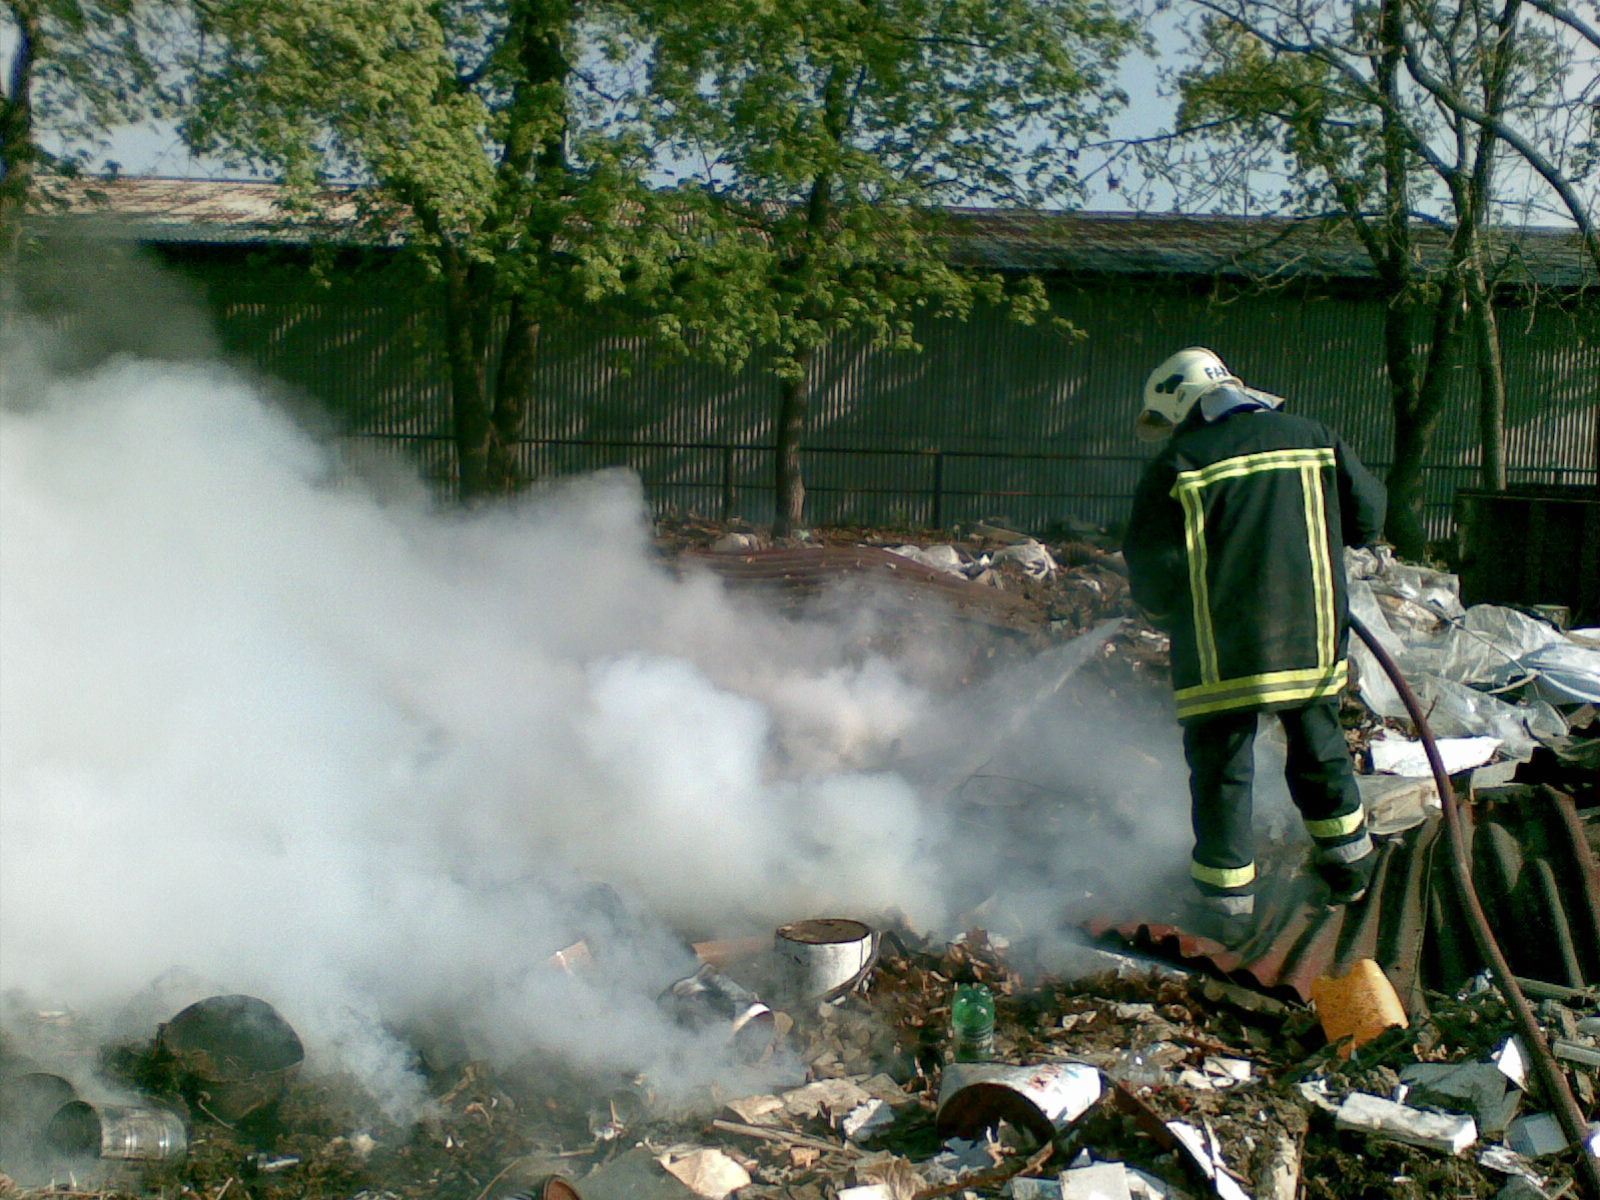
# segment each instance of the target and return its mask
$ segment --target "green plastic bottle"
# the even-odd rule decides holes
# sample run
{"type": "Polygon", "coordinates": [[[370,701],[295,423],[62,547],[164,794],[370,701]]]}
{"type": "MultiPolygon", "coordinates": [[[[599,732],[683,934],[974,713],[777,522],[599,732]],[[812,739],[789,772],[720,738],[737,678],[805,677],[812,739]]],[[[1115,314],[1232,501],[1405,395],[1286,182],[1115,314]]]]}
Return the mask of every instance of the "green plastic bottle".
{"type": "Polygon", "coordinates": [[[962,984],[957,987],[951,1006],[951,1048],[953,1062],[978,1062],[993,1060],[995,1052],[995,1001],[988,988],[980,984],[962,984]]]}

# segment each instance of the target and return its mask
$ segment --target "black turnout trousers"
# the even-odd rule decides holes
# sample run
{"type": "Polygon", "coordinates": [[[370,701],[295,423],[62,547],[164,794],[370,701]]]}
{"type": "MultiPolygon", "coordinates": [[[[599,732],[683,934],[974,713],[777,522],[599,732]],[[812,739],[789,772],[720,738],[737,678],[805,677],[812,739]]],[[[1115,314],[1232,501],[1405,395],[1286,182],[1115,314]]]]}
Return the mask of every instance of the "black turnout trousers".
{"type": "MultiPolygon", "coordinates": [[[[1195,843],[1194,862],[1213,868],[1241,868],[1253,864],[1253,746],[1260,713],[1232,711],[1187,721],[1183,727],[1184,752],[1190,769],[1191,813],[1195,843]]],[[[1347,744],[1338,717],[1338,698],[1329,698],[1277,711],[1287,738],[1286,780],[1292,800],[1307,824],[1346,816],[1362,807],[1347,744]]],[[[1224,892],[1201,883],[1202,892],[1224,892]]]]}

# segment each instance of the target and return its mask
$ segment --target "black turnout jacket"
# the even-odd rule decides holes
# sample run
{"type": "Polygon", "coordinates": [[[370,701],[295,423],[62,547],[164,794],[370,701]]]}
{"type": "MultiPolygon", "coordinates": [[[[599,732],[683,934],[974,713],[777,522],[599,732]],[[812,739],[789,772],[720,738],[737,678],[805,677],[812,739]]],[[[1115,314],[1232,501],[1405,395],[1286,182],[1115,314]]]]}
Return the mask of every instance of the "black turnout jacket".
{"type": "Polygon", "coordinates": [[[1172,638],[1172,676],[1178,716],[1182,722],[1230,711],[1272,711],[1335,695],[1347,682],[1348,611],[1342,547],[1373,543],[1382,531],[1386,492],[1337,435],[1315,420],[1273,410],[1239,409],[1207,424],[1198,405],[1144,472],[1124,542],[1134,598],[1172,638]]]}

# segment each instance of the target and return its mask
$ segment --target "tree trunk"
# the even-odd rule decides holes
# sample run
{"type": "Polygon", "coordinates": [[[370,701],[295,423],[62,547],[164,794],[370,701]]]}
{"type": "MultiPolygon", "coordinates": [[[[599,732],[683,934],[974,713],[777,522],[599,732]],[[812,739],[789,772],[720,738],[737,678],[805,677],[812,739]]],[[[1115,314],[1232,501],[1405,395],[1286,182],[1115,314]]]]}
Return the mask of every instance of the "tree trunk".
{"type": "Polygon", "coordinates": [[[1504,444],[1506,404],[1506,387],[1497,318],[1493,308],[1493,301],[1479,267],[1475,265],[1470,287],[1470,313],[1479,386],[1480,485],[1491,490],[1503,491],[1507,484],[1504,444]]]}
{"type": "Polygon", "coordinates": [[[781,399],[775,447],[774,512],[773,533],[774,537],[787,537],[804,527],[805,490],[801,471],[800,456],[808,415],[811,381],[810,374],[813,351],[806,349],[797,354],[797,374],[781,380],[781,399]]]}
{"type": "Polygon", "coordinates": [[[1420,519],[1420,492],[1421,470],[1426,444],[1417,437],[1415,420],[1419,404],[1410,313],[1397,294],[1389,297],[1384,320],[1384,346],[1387,372],[1390,384],[1394,434],[1394,457],[1385,483],[1389,493],[1384,535],[1402,557],[1418,559],[1425,550],[1426,537],[1420,519]]]}
{"type": "Polygon", "coordinates": [[[1449,393],[1450,378],[1461,334],[1460,320],[1462,292],[1459,284],[1445,284],[1434,303],[1432,336],[1425,361],[1419,373],[1412,362],[1411,322],[1394,307],[1386,324],[1386,349],[1394,392],[1395,455],[1387,481],[1389,497],[1385,534],[1401,557],[1422,562],[1426,556],[1428,540],[1423,516],[1424,466],[1449,393]]]}
{"type": "Polygon", "coordinates": [[[487,324],[486,308],[489,302],[476,289],[472,275],[448,249],[445,253],[445,281],[444,314],[447,359],[451,383],[452,430],[457,459],[457,499],[470,505],[491,494],[490,449],[493,432],[492,400],[488,393],[482,332],[487,324]]]}
{"type": "MultiPolygon", "coordinates": [[[[33,139],[32,83],[42,21],[37,5],[29,3],[12,3],[9,7],[16,26],[13,54],[4,95],[0,99],[0,322],[10,322],[18,307],[17,284],[23,222],[31,189],[36,148],[33,139]]],[[[5,378],[0,374],[0,404],[8,399],[5,378]]]]}
{"type": "Polygon", "coordinates": [[[503,495],[515,494],[527,484],[527,476],[518,458],[518,450],[524,434],[526,415],[531,400],[541,327],[538,321],[531,318],[522,297],[515,297],[510,306],[507,328],[496,378],[487,469],[489,489],[503,495]]]}
{"type": "Polygon", "coordinates": [[[1402,558],[1419,562],[1425,560],[1427,545],[1426,528],[1422,518],[1423,468],[1431,437],[1414,420],[1402,417],[1397,409],[1395,424],[1395,446],[1394,459],[1387,477],[1388,501],[1385,535],[1402,558]]]}

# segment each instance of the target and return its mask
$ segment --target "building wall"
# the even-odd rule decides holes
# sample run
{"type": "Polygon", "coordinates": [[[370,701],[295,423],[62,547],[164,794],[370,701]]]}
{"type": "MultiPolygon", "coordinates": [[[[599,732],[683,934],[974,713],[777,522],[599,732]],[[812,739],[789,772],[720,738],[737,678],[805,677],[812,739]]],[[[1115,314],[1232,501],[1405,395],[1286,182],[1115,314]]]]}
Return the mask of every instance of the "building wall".
{"type": "MultiPolygon", "coordinates": [[[[1172,281],[1119,280],[1057,284],[1056,309],[1082,332],[1076,338],[981,311],[966,323],[928,321],[922,331],[923,353],[881,353],[860,342],[840,342],[819,356],[811,430],[804,459],[809,520],[820,523],[943,525],[985,517],[1032,529],[1069,519],[1111,525],[1122,519],[1148,448],[1130,432],[1143,380],[1155,363],[1185,344],[1209,344],[1250,384],[1285,395],[1295,409],[1332,424],[1380,472],[1392,453],[1390,402],[1382,355],[1380,306],[1357,295],[1247,295],[1228,299],[1172,281]]],[[[535,478],[623,465],[639,471],[656,510],[770,520],[771,441],[777,387],[756,363],[737,373],[668,358],[653,348],[637,326],[619,320],[547,330],[523,458],[535,478]]],[[[429,317],[384,293],[337,287],[310,297],[253,283],[237,269],[188,266],[208,292],[226,351],[315,399],[338,433],[364,454],[413,460],[431,477],[445,482],[451,470],[445,364],[429,317]]],[[[1504,320],[1509,398],[1507,453],[1514,482],[1595,483],[1600,446],[1600,309],[1592,302],[1576,316],[1553,309],[1507,311],[1504,320]]],[[[1436,537],[1448,533],[1454,489],[1476,484],[1475,378],[1464,362],[1427,473],[1427,521],[1436,537]]]]}

